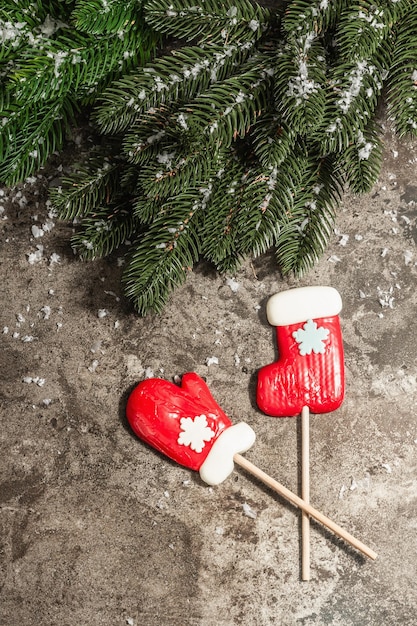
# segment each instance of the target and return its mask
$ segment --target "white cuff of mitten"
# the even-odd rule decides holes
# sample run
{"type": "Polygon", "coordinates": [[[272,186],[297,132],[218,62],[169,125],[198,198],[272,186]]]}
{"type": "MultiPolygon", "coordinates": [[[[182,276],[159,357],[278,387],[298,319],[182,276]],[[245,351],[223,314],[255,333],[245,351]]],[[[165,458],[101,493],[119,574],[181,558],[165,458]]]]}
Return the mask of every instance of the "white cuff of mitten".
{"type": "Polygon", "coordinates": [[[234,468],[234,463],[233,458],[235,454],[245,452],[254,444],[256,436],[254,430],[247,424],[243,422],[231,426],[225,430],[217,439],[213,445],[208,455],[199,470],[201,479],[206,483],[213,486],[221,483],[231,474],[234,468]]]}

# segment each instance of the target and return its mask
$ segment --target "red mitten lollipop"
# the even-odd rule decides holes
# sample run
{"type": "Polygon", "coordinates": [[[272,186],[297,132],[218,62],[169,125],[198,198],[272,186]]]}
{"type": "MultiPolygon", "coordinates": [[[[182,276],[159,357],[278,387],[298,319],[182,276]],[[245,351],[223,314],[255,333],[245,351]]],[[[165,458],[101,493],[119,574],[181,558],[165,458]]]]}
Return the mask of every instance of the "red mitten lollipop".
{"type": "MultiPolygon", "coordinates": [[[[276,294],[269,299],[267,306],[267,317],[270,324],[276,326],[279,360],[262,368],[258,374],[257,403],[261,410],[267,414],[278,417],[302,415],[302,452],[301,456],[302,474],[302,496],[305,501],[309,502],[309,409],[314,413],[326,413],[337,409],[343,401],[344,387],[343,345],[338,314],[342,307],[341,296],[333,287],[312,286],[289,290],[276,294]]],[[[309,518],[303,513],[302,526],[302,580],[309,580],[309,518]]]]}
{"type": "Polygon", "coordinates": [[[198,470],[203,481],[211,485],[217,485],[227,478],[233,469],[234,463],[238,464],[279,494],[304,511],[372,559],[376,559],[376,553],[258,468],[239,454],[251,448],[255,440],[255,433],[245,422],[234,425],[214,400],[205,382],[196,373],[188,373],[183,376],[181,387],[161,379],[149,379],[140,383],[129,396],[126,409],[127,418],[136,435],[155,448],[180,464],[194,470],[198,470]]]}
{"type": "Polygon", "coordinates": [[[148,379],[139,384],[129,397],[126,410],[128,420],[136,435],[178,463],[199,472],[202,480],[211,485],[217,485],[226,479],[233,470],[233,458],[236,453],[245,452],[252,446],[255,440],[255,432],[244,422],[234,425],[214,400],[205,382],[196,373],[187,373],[182,378],[181,387],[162,379],[148,379]]]}

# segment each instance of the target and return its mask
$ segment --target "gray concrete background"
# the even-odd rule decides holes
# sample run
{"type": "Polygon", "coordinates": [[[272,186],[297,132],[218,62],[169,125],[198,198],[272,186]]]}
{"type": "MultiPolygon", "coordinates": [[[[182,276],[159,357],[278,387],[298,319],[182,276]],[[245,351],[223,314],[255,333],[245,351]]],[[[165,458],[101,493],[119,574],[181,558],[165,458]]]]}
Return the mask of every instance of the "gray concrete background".
{"type": "Polygon", "coordinates": [[[271,626],[352,626],[413,625],[417,623],[416,561],[417,339],[416,327],[417,223],[417,142],[398,141],[387,128],[384,167],[376,189],[364,197],[345,196],[330,247],[317,266],[300,281],[280,279],[271,255],[245,264],[231,283],[205,266],[197,268],[159,316],[136,317],[120,295],[120,267],[106,260],[84,265],[73,258],[68,242],[70,228],[49,217],[46,199],[47,174],[14,189],[1,190],[2,278],[1,334],[1,370],[2,400],[0,514],[0,625],[5,626],[271,626]],[[229,479],[215,489],[203,485],[196,474],[170,462],[132,436],[123,417],[126,398],[135,383],[152,374],[170,379],[191,370],[205,377],[215,398],[235,422],[243,419],[255,429],[258,439],[246,457],[293,491],[299,489],[299,419],[275,419],[261,414],[254,403],[257,369],[276,358],[273,332],[264,315],[268,296],[292,286],[322,284],[338,287],[344,304],[341,317],[345,348],[346,400],[336,413],[311,417],[311,501],[316,507],[379,553],[373,563],[314,523],[311,537],[312,581],[304,583],[300,579],[300,512],[237,468],[229,479]],[[33,238],[32,226],[40,227],[51,220],[42,237],[33,238]],[[38,250],[40,260],[30,265],[28,255],[38,250]],[[219,364],[206,364],[214,356],[219,364]]]}

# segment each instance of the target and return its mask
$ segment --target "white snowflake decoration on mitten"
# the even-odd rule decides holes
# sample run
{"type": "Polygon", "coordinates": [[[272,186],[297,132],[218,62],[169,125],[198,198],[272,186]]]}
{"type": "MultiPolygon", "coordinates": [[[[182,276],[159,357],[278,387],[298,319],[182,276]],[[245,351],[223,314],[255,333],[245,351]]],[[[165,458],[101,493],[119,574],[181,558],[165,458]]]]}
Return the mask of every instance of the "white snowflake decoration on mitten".
{"type": "Polygon", "coordinates": [[[325,351],[325,345],[324,341],[328,338],[330,330],[323,327],[317,327],[317,324],[311,319],[304,324],[303,328],[293,332],[293,337],[299,345],[299,351],[301,356],[309,355],[313,352],[316,354],[323,354],[325,351]]]}
{"type": "Polygon", "coordinates": [[[178,438],[178,444],[188,446],[194,451],[201,454],[206,442],[210,441],[215,436],[215,432],[208,426],[206,415],[202,414],[194,418],[187,417],[180,420],[181,431],[178,438]]]}

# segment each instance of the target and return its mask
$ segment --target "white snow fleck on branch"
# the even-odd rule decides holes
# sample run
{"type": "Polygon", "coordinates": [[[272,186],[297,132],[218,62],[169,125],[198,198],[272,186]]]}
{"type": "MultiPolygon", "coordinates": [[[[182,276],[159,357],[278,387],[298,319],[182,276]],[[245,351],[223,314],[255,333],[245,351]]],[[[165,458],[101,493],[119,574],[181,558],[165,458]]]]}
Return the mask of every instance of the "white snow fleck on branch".
{"type": "Polygon", "coordinates": [[[59,79],[60,75],[59,69],[64,62],[69,53],[67,52],[69,51],[60,51],[56,53],[49,51],[47,53],[47,57],[53,59],[54,63],[54,76],[59,79]]]}
{"type": "Polygon", "coordinates": [[[7,20],[7,22],[0,20],[0,43],[11,42],[14,48],[18,46],[21,38],[25,35],[25,29],[27,25],[25,22],[17,22],[13,24],[7,20]]]}
{"type": "Polygon", "coordinates": [[[178,115],[177,120],[179,126],[185,130],[187,130],[188,129],[188,125],[186,120],[187,118],[188,117],[184,114],[182,113],[178,115]]]}
{"type": "Polygon", "coordinates": [[[359,160],[368,160],[372,151],[374,147],[372,143],[368,142],[367,142],[359,149],[358,154],[359,160]]]}
{"type": "Polygon", "coordinates": [[[51,38],[59,29],[65,27],[69,26],[63,22],[59,20],[54,19],[48,14],[45,19],[43,23],[39,27],[39,31],[47,38],[51,38]]]}
{"type": "Polygon", "coordinates": [[[311,45],[318,35],[313,31],[311,31],[298,38],[297,42],[300,47],[298,63],[298,74],[290,79],[286,95],[290,97],[295,97],[297,106],[301,104],[305,100],[309,98],[311,94],[316,93],[321,89],[320,84],[309,78],[308,61],[308,56],[311,45]]]}
{"type": "Polygon", "coordinates": [[[372,28],[377,29],[384,29],[386,25],[382,22],[377,19],[382,18],[384,11],[375,7],[373,11],[365,12],[360,10],[358,13],[358,17],[363,20],[369,23],[372,28]]]}
{"type": "Polygon", "coordinates": [[[354,99],[358,96],[363,85],[365,77],[373,75],[376,69],[373,65],[369,64],[367,60],[356,61],[356,66],[350,74],[350,84],[346,90],[342,91],[341,96],[337,103],[339,107],[344,113],[348,112],[354,99]]]}
{"type": "Polygon", "coordinates": [[[374,148],[374,146],[371,142],[367,142],[362,131],[359,129],[357,136],[357,145],[359,149],[358,152],[358,158],[361,160],[368,160],[371,153],[374,148]]]}

